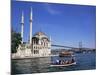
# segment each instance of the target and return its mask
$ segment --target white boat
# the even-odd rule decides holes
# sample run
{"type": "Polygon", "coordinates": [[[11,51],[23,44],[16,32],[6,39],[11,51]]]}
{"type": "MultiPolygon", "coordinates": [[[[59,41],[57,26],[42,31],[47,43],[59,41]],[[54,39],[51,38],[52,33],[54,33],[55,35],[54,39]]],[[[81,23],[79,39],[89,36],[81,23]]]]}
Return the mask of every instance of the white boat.
{"type": "Polygon", "coordinates": [[[72,62],[74,63],[66,64],[53,64],[49,66],[54,67],[56,67],[59,66],[57,67],[62,66],[67,66],[76,65],[76,62],[72,62]]]}

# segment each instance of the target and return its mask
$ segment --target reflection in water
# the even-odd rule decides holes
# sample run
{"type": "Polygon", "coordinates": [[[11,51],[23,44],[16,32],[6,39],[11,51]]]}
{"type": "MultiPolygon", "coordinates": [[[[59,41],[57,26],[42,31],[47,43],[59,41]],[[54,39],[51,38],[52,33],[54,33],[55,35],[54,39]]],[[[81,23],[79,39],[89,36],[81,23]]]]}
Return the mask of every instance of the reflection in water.
{"type": "Polygon", "coordinates": [[[50,63],[53,62],[55,62],[56,59],[61,59],[66,60],[70,58],[62,57],[64,58],[59,57],[55,57],[41,58],[26,59],[20,60],[12,60],[12,73],[16,74],[20,74],[21,72],[21,74],[38,73],[49,72],[66,71],[81,70],[95,69],[95,63],[96,65],[95,58],[96,60],[95,55],[95,53],[85,53],[87,54],[77,53],[79,54],[75,54],[75,58],[76,58],[77,65],[70,66],[66,67],[50,67],[50,63]]]}
{"type": "Polygon", "coordinates": [[[36,73],[36,72],[47,72],[49,70],[47,68],[50,65],[51,62],[51,58],[50,57],[47,57],[47,58],[33,58],[34,59],[12,60],[13,63],[12,63],[12,73],[16,73],[16,70],[19,73],[21,72],[21,73],[33,73],[33,72],[36,73]],[[13,64],[14,63],[14,64],[13,64]]]}

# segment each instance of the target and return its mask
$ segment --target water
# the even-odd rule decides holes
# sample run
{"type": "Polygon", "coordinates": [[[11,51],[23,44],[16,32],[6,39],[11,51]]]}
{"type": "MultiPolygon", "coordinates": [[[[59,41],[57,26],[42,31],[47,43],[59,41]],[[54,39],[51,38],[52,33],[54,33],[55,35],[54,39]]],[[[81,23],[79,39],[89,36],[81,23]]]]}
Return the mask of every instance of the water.
{"type": "Polygon", "coordinates": [[[63,58],[59,57],[55,56],[57,57],[39,58],[28,59],[18,60],[12,60],[12,73],[15,74],[26,74],[37,73],[52,72],[67,71],[83,70],[88,70],[97,68],[96,67],[96,54],[92,52],[93,53],[88,53],[82,54],[84,53],[79,53],[75,54],[75,56],[77,64],[72,66],[62,67],[50,67],[50,63],[53,62],[55,62],[55,59],[69,59],[64,57],[63,58]]]}

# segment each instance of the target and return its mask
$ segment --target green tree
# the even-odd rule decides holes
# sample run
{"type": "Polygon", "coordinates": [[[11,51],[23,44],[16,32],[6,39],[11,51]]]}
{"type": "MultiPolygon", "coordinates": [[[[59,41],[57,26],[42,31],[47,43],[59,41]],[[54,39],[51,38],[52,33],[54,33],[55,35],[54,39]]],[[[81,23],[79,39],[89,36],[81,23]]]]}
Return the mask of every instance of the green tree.
{"type": "Polygon", "coordinates": [[[21,34],[12,30],[11,33],[11,51],[12,53],[16,53],[17,51],[17,47],[18,49],[19,44],[21,44],[21,39],[22,41],[21,34]]]}

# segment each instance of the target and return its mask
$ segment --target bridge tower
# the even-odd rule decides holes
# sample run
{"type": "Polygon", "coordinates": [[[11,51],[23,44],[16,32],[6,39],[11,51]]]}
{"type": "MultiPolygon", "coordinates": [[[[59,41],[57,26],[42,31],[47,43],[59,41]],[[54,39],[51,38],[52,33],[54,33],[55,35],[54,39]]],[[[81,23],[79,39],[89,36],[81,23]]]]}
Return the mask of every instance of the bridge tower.
{"type": "Polygon", "coordinates": [[[79,49],[81,52],[82,48],[82,42],[83,41],[79,42],[79,49]]]}

